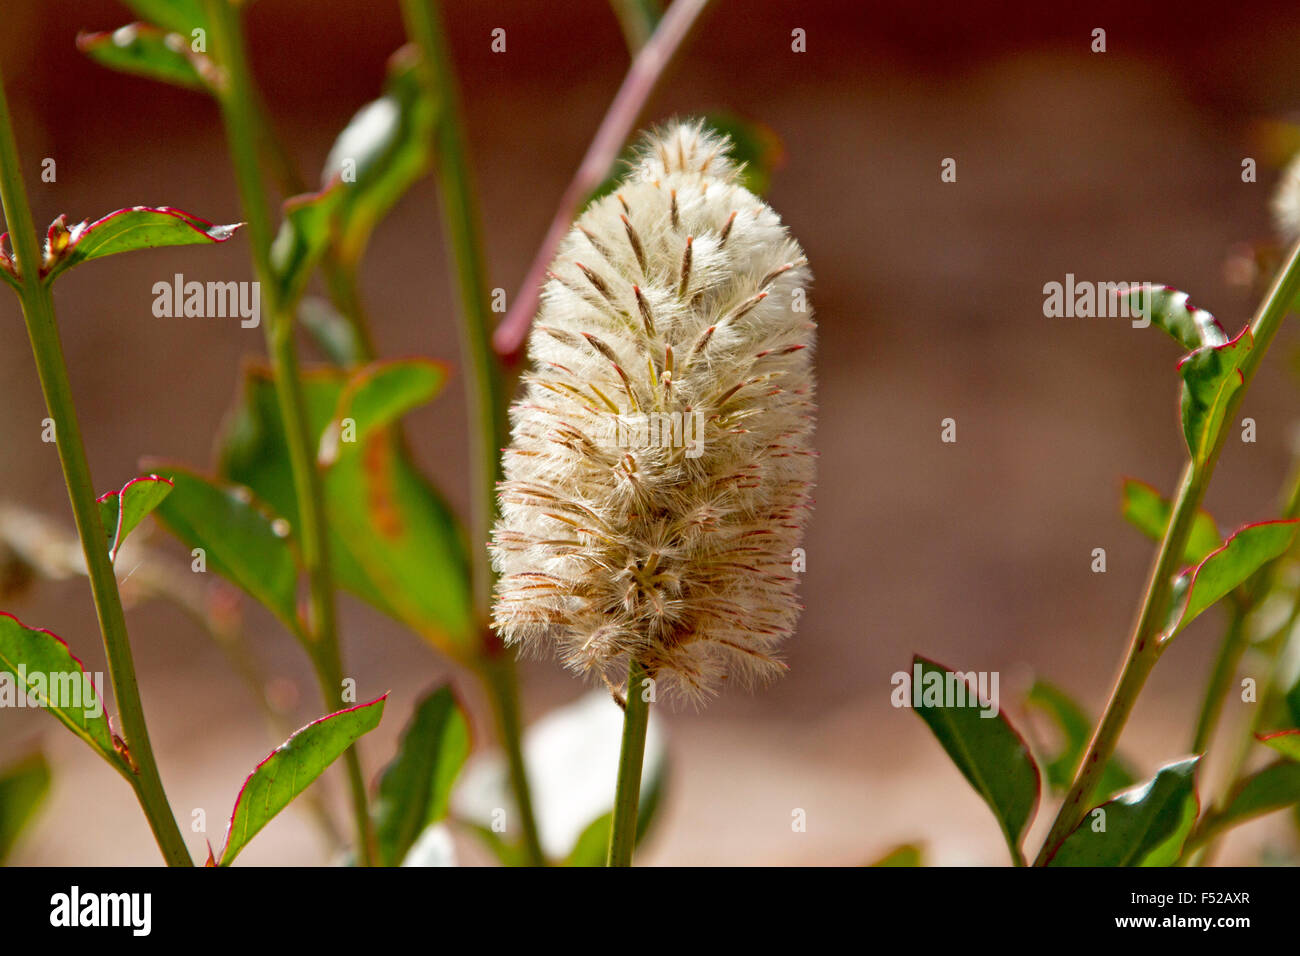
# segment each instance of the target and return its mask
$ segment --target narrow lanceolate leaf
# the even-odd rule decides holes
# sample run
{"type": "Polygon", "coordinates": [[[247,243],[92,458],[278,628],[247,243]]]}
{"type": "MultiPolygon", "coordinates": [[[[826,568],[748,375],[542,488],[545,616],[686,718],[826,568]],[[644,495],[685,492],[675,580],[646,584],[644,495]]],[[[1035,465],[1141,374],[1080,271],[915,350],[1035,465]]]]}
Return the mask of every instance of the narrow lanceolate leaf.
{"type": "Polygon", "coordinates": [[[207,29],[207,19],[203,10],[203,0],[124,0],[125,4],[139,17],[167,30],[184,34],[187,40],[193,41],[192,31],[197,28],[207,29]]]}
{"type": "Polygon", "coordinates": [[[173,482],[155,475],[149,475],[130,480],[120,491],[106,493],[97,500],[100,510],[101,521],[107,538],[110,560],[115,560],[123,542],[148,514],[154,510],[173,489],[173,482]]]}
{"type": "Polygon", "coordinates": [[[44,756],[38,752],[0,768],[0,866],[10,853],[19,835],[35,814],[48,790],[50,781],[50,771],[44,756]]]}
{"type": "Polygon", "coordinates": [[[111,762],[120,767],[108,721],[91,677],[85,673],[82,662],[72,654],[64,641],[48,630],[28,627],[8,613],[0,612],[0,669],[12,675],[16,686],[23,689],[74,733],[111,762]]]}
{"type": "MultiPolygon", "coordinates": [[[[334,571],[340,585],[411,628],[444,652],[463,657],[478,647],[470,609],[468,559],[463,537],[450,508],[414,465],[392,428],[369,434],[374,424],[353,419],[356,429],[349,443],[339,406],[351,377],[340,369],[318,369],[302,376],[311,436],[319,446],[322,435],[336,422],[338,457],[323,470],[334,571]]],[[[224,477],[245,485],[292,521],[297,514],[297,502],[273,382],[267,369],[250,368],[240,398],[220,445],[220,470],[224,477]]],[[[402,364],[386,362],[356,372],[360,381],[389,378],[375,370],[402,364]]]]}
{"type": "Polygon", "coordinates": [[[1300,730],[1287,730],[1264,735],[1257,735],[1258,740],[1291,760],[1300,762],[1300,730]]]}
{"type": "Polygon", "coordinates": [[[417,75],[418,55],[413,46],[401,49],[390,59],[384,95],[360,109],[342,131],[327,156],[323,172],[324,184],[342,183],[342,194],[337,211],[339,256],[346,263],[356,265],[376,225],[411,185],[427,172],[431,164],[431,131],[440,107],[426,97],[417,75]]]}
{"type": "Polygon", "coordinates": [[[220,856],[219,865],[227,866],[259,831],[317,778],[359,738],[375,728],[380,721],[387,698],[386,694],[376,700],[323,717],[298,730],[258,765],[246,780],[236,801],[227,832],[226,844],[220,856]]]}
{"type": "Polygon", "coordinates": [[[1235,394],[1245,383],[1241,365],[1253,347],[1253,338],[1248,327],[1235,339],[1223,345],[1202,347],[1184,357],[1178,367],[1183,380],[1181,415],[1185,439],[1194,465],[1199,468],[1204,465],[1217,439],[1228,406],[1235,394]]]}
{"type": "Polygon", "coordinates": [[[205,84],[200,72],[201,55],[193,53],[188,39],[176,33],[170,33],[146,23],[133,23],[111,32],[81,33],[76,38],[77,48],[99,64],[120,72],[135,74],[183,88],[204,89],[205,84]]]}
{"type": "Polygon", "coordinates": [[[894,848],[878,859],[868,865],[874,868],[912,868],[924,866],[922,848],[915,844],[903,844],[894,848]]]}
{"type": "Polygon", "coordinates": [[[1210,837],[1247,821],[1300,803],[1300,762],[1290,759],[1282,759],[1263,768],[1249,776],[1234,788],[1222,807],[1208,815],[1201,827],[1202,842],[1210,837]]]}
{"type": "Polygon", "coordinates": [[[1048,866],[1168,866],[1177,859],[1200,810],[1194,785],[1199,756],[1164,766],[1153,779],[1094,808],[1068,837],[1049,862],[1048,866]]]}
{"type": "Polygon", "coordinates": [[[1226,543],[1196,566],[1181,573],[1174,581],[1170,615],[1162,640],[1170,639],[1194,620],[1198,615],[1228,594],[1261,567],[1289,550],[1300,527],[1300,521],[1286,520],[1267,522],[1246,526],[1230,537],[1226,543]]]}
{"type": "Polygon", "coordinates": [[[93,222],[81,222],[69,228],[63,215],[50,225],[46,241],[41,275],[47,283],[74,266],[97,258],[140,249],[226,242],[243,224],[217,225],[174,208],[138,206],[119,210],[93,222]]]}
{"type": "Polygon", "coordinates": [[[913,658],[912,706],[930,728],[958,768],[992,810],[1015,857],[1019,859],[1021,839],[1036,810],[1040,792],[1039,772],[1025,742],[999,709],[993,716],[982,716],[988,709],[962,675],[918,655],[913,658]]]}
{"type": "Polygon", "coordinates": [[[385,770],[379,784],[379,797],[375,805],[376,835],[381,863],[386,866],[399,865],[426,827],[446,817],[452,787],[469,753],[470,741],[468,723],[449,686],[442,686],[421,700],[404,732],[397,755],[385,770]]]}
{"type": "Polygon", "coordinates": [[[157,464],[157,470],[174,484],[173,491],[157,506],[158,519],[191,549],[202,549],[201,559],[205,569],[222,575],[271,610],[291,631],[299,632],[296,604],[298,562],[290,542],[289,522],[270,513],[246,487],[229,485],[207,478],[179,466],[157,464]]]}
{"type": "MultiPolygon", "coordinates": [[[[1062,690],[1045,681],[1037,680],[1026,695],[1026,706],[1040,710],[1052,719],[1061,734],[1061,744],[1057,753],[1044,768],[1049,784],[1057,791],[1066,791],[1072,782],[1080,760],[1092,736],[1093,724],[1079,705],[1062,690]]],[[[1107,763],[1097,787],[1097,793],[1105,797],[1129,787],[1136,779],[1124,760],[1117,755],[1107,763]]]]}
{"type": "MultiPolygon", "coordinates": [[[[1149,538],[1156,541],[1162,540],[1168,525],[1171,509],[1169,502],[1153,487],[1141,481],[1129,478],[1124,481],[1122,491],[1122,506],[1124,518],[1149,538]]],[[[1182,559],[1185,564],[1197,564],[1223,543],[1213,516],[1204,510],[1197,510],[1182,559]]]]}
{"type": "Polygon", "coordinates": [[[1220,346],[1228,343],[1228,336],[1212,314],[1191,304],[1186,293],[1169,286],[1143,284],[1130,287],[1126,292],[1130,314],[1136,318],[1149,319],[1152,324],[1166,332],[1189,351],[1208,346],[1220,346]]]}
{"type": "Polygon", "coordinates": [[[284,218],[270,251],[270,260],[280,303],[294,303],[301,295],[312,270],[325,250],[330,238],[331,220],[340,199],[340,189],[336,186],[321,192],[293,197],[283,204],[284,218]]]}

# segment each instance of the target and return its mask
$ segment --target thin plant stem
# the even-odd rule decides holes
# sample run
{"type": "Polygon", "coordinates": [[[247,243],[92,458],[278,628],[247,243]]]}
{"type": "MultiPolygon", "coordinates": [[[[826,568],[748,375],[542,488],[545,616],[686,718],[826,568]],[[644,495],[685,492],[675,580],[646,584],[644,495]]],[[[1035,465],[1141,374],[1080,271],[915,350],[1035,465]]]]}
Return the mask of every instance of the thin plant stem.
{"type": "Polygon", "coordinates": [[[710,0],[675,0],[659,22],[650,38],[637,52],[622,84],[606,113],[577,171],[563,194],[547,232],[509,309],[493,338],[493,346],[502,357],[514,357],[522,348],[539,302],[541,287],[561,241],[570,228],[580,206],[605,179],[631,133],[637,119],[673,57],[710,0]]]}
{"type": "Polygon", "coordinates": [[[1216,658],[1198,716],[1190,751],[1195,754],[1204,754],[1211,743],[1221,717],[1228,688],[1237,671],[1248,642],[1246,623],[1249,611],[1243,602],[1233,602],[1229,612],[1229,621],[1216,658]]]}
{"type": "MultiPolygon", "coordinates": [[[[1139,695],[1164,648],[1160,632],[1168,612],[1173,576],[1177,571],[1194,520],[1230,429],[1221,425],[1200,469],[1190,461],[1186,464],[1166,531],[1159,548],[1147,583],[1143,604],[1133,631],[1126,660],[1086,753],[1034,864],[1044,866],[1085,816],[1103,769],[1114,753],[1120,736],[1139,695]]],[[[1221,422],[1231,422],[1279,327],[1300,291],[1300,243],[1293,247],[1251,322],[1252,347],[1241,363],[1242,386],[1232,395],[1221,422]]]]}
{"type": "MultiPolygon", "coordinates": [[[[442,105],[435,129],[436,167],[444,232],[452,254],[458,299],[459,333],[465,377],[472,464],[472,587],[476,617],[487,622],[494,576],[486,547],[496,515],[496,484],[500,476],[500,454],[507,432],[500,371],[490,345],[492,320],[489,306],[478,209],[465,138],[458,86],[437,4],[432,0],[401,0],[407,33],[421,52],[419,75],[427,98],[442,105]]],[[[522,730],[519,722],[517,676],[513,665],[506,667],[494,659],[501,653],[486,627],[480,674],[492,696],[502,742],[509,759],[512,785],[521,816],[530,861],[534,866],[546,864],[537,835],[530,787],[522,752],[522,730]]]]}
{"type": "Polygon", "coordinates": [[[650,705],[643,684],[649,675],[641,663],[634,658],[630,663],[625,699],[624,720],[613,815],[611,823],[607,863],[609,867],[631,867],[637,834],[638,808],[650,705]]]}
{"type": "Polygon", "coordinates": [[[56,446],[83,551],[127,751],[134,771],[127,774],[167,864],[174,866],[192,866],[192,861],[166,796],[149,737],[121,601],[113,566],[110,560],[67,371],[49,287],[40,276],[41,255],[22,177],[7,99],[0,78],[0,196],[21,277],[21,304],[46,406],[55,428],[56,446]]]}
{"type": "MultiPolygon", "coordinates": [[[[292,303],[280,300],[269,256],[273,238],[271,210],[259,162],[259,116],[237,11],[225,0],[204,0],[212,34],[212,47],[220,69],[218,97],[249,234],[254,263],[262,294],[268,305],[265,329],[278,405],[283,422],[299,515],[294,531],[308,580],[310,619],[305,635],[327,708],[338,708],[342,670],[323,493],[309,428],[294,336],[292,303]]],[[[363,776],[355,746],[345,752],[345,764],[350,783],[359,862],[371,866],[374,861],[373,838],[363,776]]]]}

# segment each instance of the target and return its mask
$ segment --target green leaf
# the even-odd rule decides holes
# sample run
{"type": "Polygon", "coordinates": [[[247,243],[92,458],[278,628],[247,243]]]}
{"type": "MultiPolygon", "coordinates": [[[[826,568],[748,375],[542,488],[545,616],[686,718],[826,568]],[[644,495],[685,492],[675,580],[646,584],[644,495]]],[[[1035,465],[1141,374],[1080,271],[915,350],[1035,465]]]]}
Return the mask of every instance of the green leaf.
{"type": "Polygon", "coordinates": [[[1257,817],[1300,803],[1300,764],[1290,759],[1284,759],[1269,765],[1250,775],[1234,788],[1221,810],[1209,814],[1202,826],[1202,832],[1208,837],[1257,817]]]}
{"type": "Polygon", "coordinates": [[[915,844],[903,844],[893,848],[880,858],[868,865],[873,868],[893,868],[897,867],[914,868],[924,866],[922,848],[915,844]]]}
{"type": "MultiPolygon", "coordinates": [[[[1161,541],[1166,531],[1172,507],[1154,487],[1138,480],[1129,478],[1124,480],[1122,492],[1123,517],[1145,535],[1155,541],[1161,541]]],[[[1215,521],[1211,515],[1203,510],[1198,510],[1193,520],[1193,524],[1183,554],[1183,563],[1195,565],[1223,544],[1215,521]]]]}
{"type": "Polygon", "coordinates": [[[1168,640],[1189,625],[1198,615],[1228,594],[1260,568],[1289,550],[1300,527],[1300,520],[1281,520],[1248,525],[1231,536],[1225,544],[1195,567],[1184,571],[1174,581],[1171,610],[1162,640],[1168,640]]]}
{"type": "Polygon", "coordinates": [[[1244,377],[1240,367],[1253,347],[1253,338],[1248,328],[1228,344],[1200,348],[1183,358],[1178,367],[1183,380],[1181,414],[1185,439],[1195,468],[1203,468],[1223,424],[1223,418],[1234,395],[1244,385],[1244,377]]]}
{"type": "Polygon", "coordinates": [[[358,262],[375,227],[398,200],[432,166],[432,131],[440,106],[428,101],[418,77],[418,53],[414,47],[405,47],[390,59],[384,95],[360,109],[340,134],[327,156],[322,176],[324,183],[341,182],[342,194],[338,209],[339,237],[338,248],[341,261],[354,265],[358,262]]]}
{"type": "Polygon", "coordinates": [[[107,538],[110,560],[114,560],[127,537],[140,523],[151,512],[173,491],[173,483],[154,474],[130,480],[120,491],[110,492],[97,499],[100,509],[101,521],[107,538]]]}
{"type": "MultiPolygon", "coordinates": [[[[1061,734],[1062,742],[1059,752],[1044,768],[1048,783],[1057,791],[1067,791],[1092,735],[1093,723],[1073,699],[1055,685],[1039,679],[1030,689],[1026,697],[1026,707],[1039,709],[1053,720],[1061,734]]],[[[1098,784],[1098,793],[1108,796],[1132,785],[1135,777],[1123,759],[1115,755],[1107,764],[1098,784]]]]}
{"type": "Polygon", "coordinates": [[[196,28],[207,29],[207,19],[202,8],[202,0],[124,0],[125,4],[133,10],[137,16],[166,30],[184,34],[187,40],[192,40],[192,30],[196,28]]]}
{"type": "Polygon", "coordinates": [[[381,863],[386,866],[398,865],[427,826],[446,817],[452,787],[469,753],[470,743],[468,723],[449,686],[444,685],[426,696],[418,705],[403,734],[397,755],[384,771],[380,781],[378,800],[374,807],[376,837],[381,863]]]}
{"type": "Polygon", "coordinates": [[[260,763],[246,780],[235,803],[219,865],[228,866],[253,837],[276,815],[315,780],[358,739],[379,725],[387,698],[387,693],[373,701],[320,718],[297,731],[260,763]]]}
{"type": "Polygon", "coordinates": [[[1292,729],[1264,735],[1256,735],[1258,740],[1291,760],[1300,762],[1300,730],[1292,729]]]}
{"type": "Polygon", "coordinates": [[[1148,783],[1117,796],[1090,811],[1048,862],[1048,866],[1168,866],[1177,859],[1200,810],[1195,789],[1195,776],[1200,756],[1164,766],[1148,783]]]}
{"type": "Polygon", "coordinates": [[[242,224],[216,225],[175,208],[138,206],[119,210],[93,222],[82,222],[68,229],[65,216],[59,216],[49,228],[45,248],[45,260],[41,273],[46,284],[73,266],[98,258],[139,249],[224,242],[230,239],[242,224]]]}
{"type": "Polygon", "coordinates": [[[333,365],[348,369],[364,361],[364,352],[354,324],[349,321],[326,300],[316,296],[308,296],[301,301],[298,310],[298,320],[324,355],[333,365]]]}
{"type": "Polygon", "coordinates": [[[187,89],[207,89],[198,65],[203,60],[202,55],[193,53],[189,41],[177,33],[170,33],[146,23],[132,23],[111,32],[79,33],[76,39],[77,49],[101,65],[119,72],[134,74],[187,89]]]}
{"type": "MultiPolygon", "coordinates": [[[[572,850],[564,862],[564,866],[581,867],[600,867],[606,864],[613,815],[612,811],[595,818],[579,835],[572,850]]],[[[651,774],[643,784],[638,804],[637,815],[636,841],[638,845],[643,842],[656,818],[656,812],[661,804],[668,770],[668,760],[664,758],[656,763],[651,774]]]]}
{"type": "Polygon", "coordinates": [[[248,488],[223,484],[179,466],[156,464],[154,469],[174,483],[174,490],[157,507],[157,518],[189,548],[202,548],[207,568],[227,578],[273,612],[295,634],[300,632],[297,613],[298,562],[290,542],[290,524],[261,505],[248,488]]]}
{"type": "Polygon", "coordinates": [[[635,55],[652,35],[663,13],[662,3],[658,0],[611,0],[611,6],[618,19],[630,53],[635,55]]]}
{"type": "Polygon", "coordinates": [[[35,814],[49,788],[50,772],[43,754],[35,753],[0,768],[0,864],[4,863],[16,842],[19,835],[35,814]]]}
{"type": "MultiPolygon", "coordinates": [[[[330,541],[336,579],[340,585],[411,628],[445,653],[464,658],[478,647],[470,605],[468,557],[462,535],[448,506],[416,468],[393,428],[374,432],[375,421],[357,421],[356,442],[340,441],[338,458],[322,472],[330,523],[330,541]]],[[[220,470],[224,477],[248,486],[278,512],[295,520],[297,505],[279,410],[269,371],[251,367],[245,381],[243,396],[220,443],[220,470]]],[[[320,369],[305,373],[302,381],[312,438],[318,443],[331,422],[354,416],[339,411],[350,377],[342,370],[320,369]]],[[[382,390],[405,374],[389,370],[404,363],[380,362],[356,371],[354,395],[365,381],[382,390]]]]}
{"type": "Polygon", "coordinates": [[[0,612],[0,669],[12,675],[16,685],[24,688],[30,698],[34,698],[70,730],[120,769],[123,765],[116,752],[109,724],[91,676],[86,674],[82,662],[71,653],[66,643],[50,630],[27,627],[11,614],[0,612]]]}
{"type": "Polygon", "coordinates": [[[1293,685],[1287,692],[1284,698],[1287,710],[1293,725],[1300,725],[1300,677],[1298,677],[1293,685]]]}
{"type": "Polygon", "coordinates": [[[1037,807],[1040,791],[1039,773],[1028,747],[1000,710],[990,717],[980,716],[986,709],[962,675],[951,671],[935,662],[917,655],[913,659],[912,705],[934,734],[958,768],[992,810],[1016,859],[1021,859],[1020,843],[1037,807]]]}
{"type": "Polygon", "coordinates": [[[1167,333],[1186,349],[1195,350],[1207,346],[1222,346],[1228,342],[1228,336],[1213,315],[1192,305],[1187,294],[1172,287],[1149,284],[1131,286],[1126,291],[1130,314],[1136,317],[1149,318],[1150,322],[1167,333]]]}
{"type": "Polygon", "coordinates": [[[317,193],[292,197],[283,204],[284,217],[270,251],[270,260],[280,302],[288,304],[295,303],[301,295],[313,269],[328,245],[332,218],[340,200],[341,190],[336,186],[317,193]]]}

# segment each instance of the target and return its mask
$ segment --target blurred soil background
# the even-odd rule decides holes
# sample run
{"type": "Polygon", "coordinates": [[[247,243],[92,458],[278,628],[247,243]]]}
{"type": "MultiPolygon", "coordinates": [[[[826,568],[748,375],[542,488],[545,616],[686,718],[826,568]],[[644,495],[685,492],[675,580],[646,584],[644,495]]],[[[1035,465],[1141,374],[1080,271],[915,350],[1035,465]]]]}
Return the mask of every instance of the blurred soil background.
{"type": "MultiPolygon", "coordinates": [[[[1002,863],[1006,855],[995,823],[916,716],[890,707],[891,678],[917,650],[963,670],[997,670],[1011,712],[1036,674],[1053,679],[1098,711],[1122,653],[1153,549],[1117,513],[1120,476],[1133,475],[1171,491],[1183,458],[1173,343],[1119,320],[1044,318],[1045,282],[1154,280],[1180,286],[1233,332],[1247,320],[1257,294],[1229,281],[1224,267],[1235,244],[1269,237],[1268,199],[1277,176],[1259,121],[1300,113],[1300,9],[1293,4],[1097,2],[1070,12],[1040,3],[770,3],[718,0],[704,16],[643,119],[723,109],[768,125],[785,145],[768,197],[804,245],[817,278],[820,479],[803,592],[807,611],[787,653],[789,676],[756,695],[734,689],[702,710],[666,713],[673,772],[664,815],[643,859],[659,864],[859,864],[903,840],[923,840],[934,863],[1002,863]],[[940,443],[940,420],[956,419],[958,443],[940,443]],[[1242,183],[1242,158],[1259,160],[1259,182],[1242,183]],[[940,183],[943,158],[957,159],[957,183],[940,183]],[[1107,30],[1107,53],[1089,52],[1094,27],[1107,30]],[[1089,571],[1095,547],[1107,549],[1107,573],[1089,571]],[[807,53],[791,52],[793,28],[807,30],[807,53]],[[791,832],[793,809],[807,811],[807,833],[791,832]]],[[[75,51],[76,31],[114,29],[132,18],[113,0],[4,0],[0,47],[37,220],[94,218],[120,206],[169,203],[221,223],[241,218],[217,112],[208,98],[102,70],[75,51]],[[56,158],[57,183],[39,182],[41,158],[56,158]]],[[[445,2],[484,217],[491,284],[513,293],[627,65],[626,45],[605,2],[445,2]],[[507,53],[490,53],[490,31],[507,29],[507,53]]],[[[262,333],[223,319],[155,319],[151,286],[179,272],[199,281],[251,278],[245,238],[218,248],[163,250],[93,264],[62,278],[55,298],[96,484],[106,492],[134,476],[144,454],[210,466],[212,440],[234,395],[242,358],[263,353],[262,333]]],[[[155,602],[128,611],[138,669],[163,776],[184,828],[190,808],[205,808],[214,844],[243,777],[274,743],[219,649],[179,611],[155,602]]],[[[381,89],[386,57],[404,41],[397,3],[259,0],[247,14],[254,65],[275,120],[304,171],[314,176],[339,128],[381,89]]],[[[80,744],[38,712],[0,713],[0,763],[40,740],[54,761],[53,795],[13,863],[155,864],[159,857],[128,789],[80,744]]],[[[423,181],[378,230],[361,281],[382,354],[460,358],[435,188],[423,181]]],[[[1293,322],[1281,335],[1242,412],[1258,421],[1257,444],[1229,443],[1207,503],[1225,528],[1273,515],[1300,409],[1300,387],[1287,370],[1299,336],[1293,322]]],[[[4,497],[72,524],[54,449],[38,440],[44,409],[16,299],[0,295],[0,483],[4,497]]],[[[367,767],[379,770],[419,691],[452,675],[474,708],[480,740],[491,730],[475,688],[398,625],[344,598],[345,658],[363,696],[394,692],[382,727],[362,743],[367,767]]],[[[1221,621],[1208,613],[1161,662],[1122,746],[1145,771],[1184,754],[1221,621]]],[[[407,422],[416,455],[462,512],[469,499],[461,381],[407,422]]],[[[68,639],[93,671],[104,665],[86,582],[38,583],[5,608],[68,639]]],[[[257,655],[303,722],[320,714],[313,680],[293,639],[250,606],[246,620],[257,655]]],[[[327,860],[302,810],[281,816],[243,854],[245,864],[318,864],[327,860]]],[[[525,712],[533,718],[583,692],[550,661],[525,664],[525,712]]],[[[1295,838],[1277,818],[1239,830],[1223,860],[1246,862],[1295,838]]],[[[1232,698],[1225,719],[1234,728],[1250,714],[1232,698]]],[[[331,773],[325,785],[336,802],[344,789],[331,773]]]]}

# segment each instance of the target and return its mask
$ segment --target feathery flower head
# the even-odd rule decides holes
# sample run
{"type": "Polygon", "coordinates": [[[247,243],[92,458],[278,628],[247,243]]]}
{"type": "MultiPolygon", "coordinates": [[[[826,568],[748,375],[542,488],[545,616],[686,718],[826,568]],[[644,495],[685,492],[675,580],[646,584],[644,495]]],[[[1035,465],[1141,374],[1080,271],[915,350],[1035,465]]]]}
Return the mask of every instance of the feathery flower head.
{"type": "Polygon", "coordinates": [[[492,623],[504,640],[532,652],[553,651],[572,670],[618,682],[634,656],[667,692],[698,699],[729,677],[749,683],[783,670],[774,652],[795,627],[798,611],[794,557],[810,508],[814,468],[813,321],[805,290],[810,277],[802,251],[770,206],[741,186],[725,140],[696,123],[677,123],[645,138],[637,163],[612,194],[591,203],[560,246],[528,344],[530,362],[522,395],[511,408],[512,442],[506,451],[492,554],[499,575],[492,623]]]}

